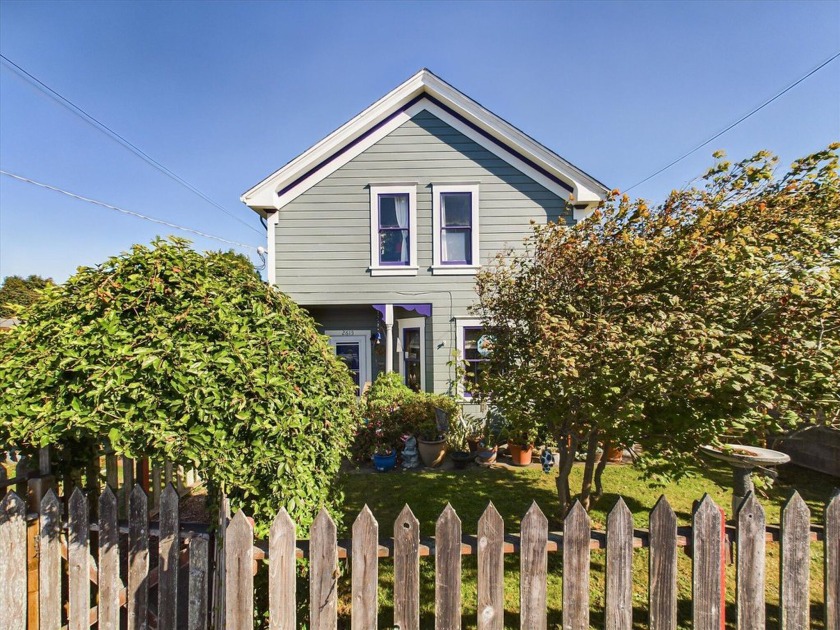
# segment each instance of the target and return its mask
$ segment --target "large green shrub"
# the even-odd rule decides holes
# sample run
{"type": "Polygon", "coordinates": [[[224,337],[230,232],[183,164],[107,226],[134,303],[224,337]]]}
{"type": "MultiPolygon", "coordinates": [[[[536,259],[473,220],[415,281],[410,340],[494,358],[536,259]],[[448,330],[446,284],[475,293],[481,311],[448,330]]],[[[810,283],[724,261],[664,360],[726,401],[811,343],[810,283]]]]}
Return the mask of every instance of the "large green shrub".
{"type": "Polygon", "coordinates": [[[284,506],[303,529],[322,506],[333,507],[337,499],[333,482],[355,425],[356,405],[352,381],[309,315],[279,291],[264,284],[246,259],[231,253],[197,254],[183,239],[173,239],[135,248],[94,268],[82,268],[62,286],[46,286],[36,307],[22,313],[24,323],[0,339],[0,444],[12,443],[26,450],[53,443],[58,465],[67,468],[82,464],[107,436],[117,451],[132,456],[166,457],[178,464],[195,467],[215,491],[226,491],[234,508],[245,507],[263,533],[278,509],[284,506]]]}

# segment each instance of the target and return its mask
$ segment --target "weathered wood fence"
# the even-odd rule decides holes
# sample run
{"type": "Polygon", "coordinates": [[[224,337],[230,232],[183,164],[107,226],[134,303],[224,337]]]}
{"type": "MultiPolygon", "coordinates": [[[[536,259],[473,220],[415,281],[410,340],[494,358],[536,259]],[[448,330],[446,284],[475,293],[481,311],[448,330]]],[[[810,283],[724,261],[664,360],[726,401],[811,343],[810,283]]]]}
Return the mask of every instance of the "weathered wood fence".
{"type": "Polygon", "coordinates": [[[605,617],[607,629],[632,628],[632,559],[634,548],[649,547],[649,628],[659,630],[677,628],[677,553],[680,546],[690,548],[693,566],[693,629],[720,630],[723,618],[724,567],[727,545],[736,544],[738,628],[765,628],[765,576],[765,543],[777,539],[781,544],[779,572],[781,628],[805,630],[810,625],[809,578],[811,541],[822,540],[825,546],[825,628],[840,629],[840,495],[827,504],[824,527],[811,527],[809,508],[797,493],[784,507],[779,528],[767,527],[762,506],[750,495],[741,507],[736,528],[726,529],[720,510],[707,495],[698,505],[690,528],[678,528],[676,516],[663,496],[651,512],[649,530],[634,530],[632,514],[621,499],[609,515],[606,532],[591,531],[588,513],[577,503],[565,518],[563,533],[548,532],[548,520],[535,503],[521,521],[519,534],[506,534],[503,520],[491,503],[479,521],[476,535],[463,535],[460,518],[448,505],[437,520],[434,538],[421,539],[418,521],[407,505],[394,522],[392,538],[381,539],[377,521],[367,507],[356,517],[350,542],[337,541],[335,524],[325,510],[317,516],[306,540],[298,540],[295,525],[284,510],[275,517],[267,544],[255,545],[252,524],[242,511],[231,518],[221,509],[221,527],[213,540],[206,533],[185,531],[179,526],[178,493],[170,484],[162,493],[159,523],[150,525],[147,495],[138,484],[130,493],[128,521],[119,522],[116,496],[107,486],[98,499],[98,519],[90,521],[88,497],[77,489],[70,498],[65,519],[58,499],[50,489],[41,504],[37,541],[40,591],[36,625],[27,616],[27,514],[23,500],[11,491],[0,504],[0,629],[32,628],[81,630],[97,623],[100,630],[126,628],[252,629],[254,622],[254,579],[258,560],[268,560],[268,597],[270,629],[298,628],[296,600],[296,560],[309,558],[308,629],[334,629],[338,626],[339,558],[350,559],[351,628],[378,628],[378,570],[380,558],[394,559],[394,625],[406,630],[420,627],[420,557],[435,557],[435,628],[461,628],[461,557],[477,554],[477,628],[504,628],[504,554],[520,554],[520,627],[547,628],[547,553],[562,553],[562,610],[564,630],[590,628],[590,552],[605,549],[605,617]],[[180,566],[188,569],[186,593],[178,596],[180,566]]]}
{"type": "Polygon", "coordinates": [[[14,474],[10,479],[1,461],[11,461],[8,453],[0,450],[0,497],[11,487],[22,497],[29,496],[29,504],[37,506],[48,488],[52,487],[62,496],[61,490],[82,487],[98,495],[103,485],[107,485],[117,494],[120,516],[124,517],[128,509],[129,494],[137,481],[148,494],[152,511],[156,510],[160,501],[161,492],[166,485],[172,483],[182,495],[202,481],[195,471],[174,465],[171,461],[155,461],[148,458],[132,459],[118,455],[106,444],[99,456],[95,457],[78,476],[59,479],[53,475],[49,448],[41,448],[37,461],[21,455],[14,463],[14,474]]]}

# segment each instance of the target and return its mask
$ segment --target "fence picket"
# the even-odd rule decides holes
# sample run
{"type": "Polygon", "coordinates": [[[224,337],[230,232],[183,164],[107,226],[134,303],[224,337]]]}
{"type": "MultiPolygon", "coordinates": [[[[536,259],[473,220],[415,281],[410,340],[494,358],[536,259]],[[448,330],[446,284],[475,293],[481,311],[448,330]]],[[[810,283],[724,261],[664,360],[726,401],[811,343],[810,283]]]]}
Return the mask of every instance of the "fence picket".
{"type": "Polygon", "coordinates": [[[337,626],[337,590],[338,560],[335,524],[327,511],[322,509],[311,526],[310,535],[310,630],[334,630],[337,626]]]}
{"type": "Polygon", "coordinates": [[[589,630],[589,582],[590,560],[589,544],[591,532],[589,517],[579,500],[575,502],[564,520],[563,539],[562,621],[564,630],[589,630]]]}
{"type": "Polygon", "coordinates": [[[149,497],[151,501],[152,509],[155,510],[160,508],[161,490],[161,471],[159,463],[155,461],[150,462],[151,467],[150,484],[150,492],[149,497]]]}
{"type": "Polygon", "coordinates": [[[2,497],[6,494],[8,486],[6,484],[8,477],[5,467],[3,464],[3,459],[6,454],[2,451],[0,451],[0,497],[2,497]]]}
{"type": "Polygon", "coordinates": [[[296,559],[295,555],[296,547],[296,527],[286,511],[283,507],[275,518],[269,534],[269,552],[270,556],[269,569],[269,618],[270,630],[293,630],[296,626],[296,559]]]}
{"type": "Polygon", "coordinates": [[[355,521],[352,530],[352,567],[351,571],[352,589],[351,627],[356,630],[364,630],[377,627],[377,619],[378,605],[377,598],[378,576],[378,544],[379,536],[378,523],[366,504],[355,521]]]}
{"type": "Polygon", "coordinates": [[[536,503],[533,502],[521,523],[520,556],[520,606],[521,628],[539,630],[547,628],[547,602],[546,598],[547,576],[547,557],[548,523],[547,519],[536,503]]]}
{"type": "Polygon", "coordinates": [[[119,489],[117,457],[113,451],[106,452],[105,458],[106,478],[106,484],[116,493],[119,489]]]}
{"type": "MultiPolygon", "coordinates": [[[[128,630],[146,630],[148,626],[148,598],[149,542],[148,501],[145,493],[140,485],[135,484],[128,495],[129,499],[128,567],[127,584],[128,630]]],[[[129,491],[129,486],[125,486],[125,490],[129,491]]]]}
{"type": "Polygon", "coordinates": [[[120,611],[119,594],[121,587],[119,575],[119,534],[117,518],[118,505],[116,496],[110,486],[106,485],[105,489],[99,497],[98,570],[99,599],[98,604],[98,630],[119,630],[119,615],[120,611]]]}
{"type": "Polygon", "coordinates": [[[403,630],[419,630],[419,522],[409,507],[405,505],[395,521],[394,526],[394,625],[403,630]]]}
{"type": "Polygon", "coordinates": [[[13,491],[8,491],[0,505],[0,574],[3,578],[0,582],[0,628],[12,630],[24,630],[26,625],[27,585],[27,544],[26,511],[24,501],[13,491]]]}
{"type": "Polygon", "coordinates": [[[840,491],[836,490],[834,494],[826,507],[824,516],[825,520],[825,578],[826,628],[840,628],[840,491]]]}
{"type": "Polygon", "coordinates": [[[448,503],[436,521],[435,546],[435,630],[460,630],[461,623],[461,522],[452,506],[448,503]]]}
{"type": "Polygon", "coordinates": [[[163,491],[160,496],[159,528],[160,526],[158,568],[159,572],[158,599],[158,629],[163,630],[177,630],[178,575],[180,539],[179,538],[179,494],[170,483],[163,491]]]}
{"type": "Polygon", "coordinates": [[[31,468],[31,463],[28,456],[20,456],[15,468],[15,476],[23,479],[16,484],[16,494],[25,500],[28,495],[28,486],[27,481],[31,468]]]}
{"type": "Polygon", "coordinates": [[[41,501],[40,514],[39,549],[39,618],[40,628],[44,630],[51,630],[61,626],[61,547],[60,543],[61,521],[61,504],[53,489],[49,489],[41,501]]]}
{"type": "Polygon", "coordinates": [[[135,467],[134,460],[126,457],[122,457],[123,479],[123,485],[122,489],[123,497],[123,515],[128,516],[130,509],[130,499],[135,483],[134,479],[135,467]]]}
{"type": "Polygon", "coordinates": [[[676,515],[665,497],[661,496],[651,512],[649,523],[649,625],[651,630],[675,630],[677,625],[677,524],[676,515]]]}
{"type": "Polygon", "coordinates": [[[693,519],[692,543],[693,557],[693,629],[698,630],[721,630],[721,598],[722,594],[721,565],[723,559],[721,551],[721,539],[722,533],[721,512],[710,496],[706,493],[695,513],[693,519]]]}
{"type": "Polygon", "coordinates": [[[67,539],[68,575],[68,599],[69,609],[68,618],[70,630],[85,630],[89,629],[90,603],[90,567],[89,560],[90,552],[88,547],[89,535],[88,506],[87,497],[77,486],[71,495],[68,505],[68,535],[67,539]]]}
{"type": "Polygon", "coordinates": [[[225,614],[226,606],[225,602],[226,584],[225,551],[225,534],[230,520],[230,503],[228,498],[222,494],[220,504],[218,526],[215,534],[214,557],[214,569],[212,597],[212,627],[216,630],[226,630],[225,621],[225,614]]]}
{"type": "Polygon", "coordinates": [[[239,510],[229,523],[225,536],[225,566],[226,574],[225,615],[227,627],[231,630],[244,630],[253,626],[253,528],[243,511],[239,510]]]}
{"type": "Polygon", "coordinates": [[[478,577],[477,594],[478,598],[477,617],[477,630],[502,630],[504,623],[504,521],[491,501],[478,522],[478,548],[477,553],[478,577]]]}
{"type": "Polygon", "coordinates": [[[201,537],[193,537],[189,543],[189,573],[188,596],[188,630],[207,630],[208,604],[207,598],[208,590],[208,539],[201,537]]]}
{"type": "Polygon", "coordinates": [[[810,551],[809,537],[810,529],[810,510],[798,492],[794,492],[782,510],[781,521],[780,578],[781,630],[807,630],[809,626],[809,585],[810,551]]]}
{"type": "Polygon", "coordinates": [[[629,630],[632,626],[632,569],[633,547],[633,516],[623,499],[619,499],[607,518],[606,537],[607,541],[606,556],[606,586],[605,590],[606,626],[607,630],[629,630]]]}
{"type": "Polygon", "coordinates": [[[753,493],[749,493],[740,506],[738,517],[737,540],[737,618],[739,630],[763,630],[765,626],[765,533],[766,525],[764,509],[755,497],[753,493]]]}

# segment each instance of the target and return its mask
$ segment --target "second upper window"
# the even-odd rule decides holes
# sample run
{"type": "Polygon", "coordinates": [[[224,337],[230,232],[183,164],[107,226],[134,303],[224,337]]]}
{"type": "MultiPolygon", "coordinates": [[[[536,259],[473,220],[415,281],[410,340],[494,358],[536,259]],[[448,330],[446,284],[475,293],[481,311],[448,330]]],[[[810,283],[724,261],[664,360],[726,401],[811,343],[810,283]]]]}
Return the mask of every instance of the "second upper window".
{"type": "Polygon", "coordinates": [[[433,271],[437,274],[473,274],[479,265],[478,214],[478,185],[474,184],[445,185],[432,185],[433,207],[433,240],[434,258],[433,271]]]}

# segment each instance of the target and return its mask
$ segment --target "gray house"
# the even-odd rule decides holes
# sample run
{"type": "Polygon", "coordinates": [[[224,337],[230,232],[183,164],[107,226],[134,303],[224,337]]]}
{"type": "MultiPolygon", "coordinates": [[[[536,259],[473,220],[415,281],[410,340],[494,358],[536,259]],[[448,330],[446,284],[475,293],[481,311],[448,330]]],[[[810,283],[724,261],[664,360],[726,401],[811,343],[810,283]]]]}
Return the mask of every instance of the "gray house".
{"type": "MultiPolygon", "coordinates": [[[[362,387],[383,372],[398,372],[411,388],[446,393],[454,377],[453,356],[467,360],[473,374],[480,369],[480,322],[467,310],[475,301],[474,276],[501,248],[519,246],[530,231],[530,221],[575,223],[592,211],[607,192],[607,187],[429,72],[425,68],[324,139],[243,194],[241,200],[267,220],[268,230],[268,280],[310,311],[362,387]]],[[[460,391],[470,398],[469,378],[460,391]]]]}

